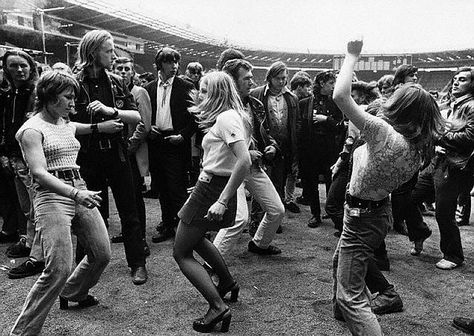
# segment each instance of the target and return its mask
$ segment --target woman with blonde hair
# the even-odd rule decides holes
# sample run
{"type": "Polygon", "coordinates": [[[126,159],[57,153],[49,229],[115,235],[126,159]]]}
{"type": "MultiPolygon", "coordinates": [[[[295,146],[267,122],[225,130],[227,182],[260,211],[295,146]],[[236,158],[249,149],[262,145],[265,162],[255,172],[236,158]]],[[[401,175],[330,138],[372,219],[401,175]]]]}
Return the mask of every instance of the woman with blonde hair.
{"type": "Polygon", "coordinates": [[[251,165],[250,155],[248,150],[251,138],[250,117],[245,113],[234,83],[231,77],[223,72],[214,72],[203,77],[200,87],[199,98],[201,102],[189,110],[197,115],[198,122],[205,134],[202,144],[204,150],[201,173],[191,195],[178,213],[180,220],[176,234],[173,255],[183,273],[209,303],[209,309],[205,316],[194,321],[193,329],[199,332],[211,332],[217,323],[222,322],[221,331],[228,331],[232,314],[222,298],[231,291],[231,300],[236,302],[239,290],[239,286],[233,278],[218,250],[205,236],[205,232],[232,226],[235,219],[237,201],[236,192],[248,172],[251,165]],[[195,250],[215,272],[219,278],[219,285],[216,287],[205,269],[192,255],[195,250]]]}

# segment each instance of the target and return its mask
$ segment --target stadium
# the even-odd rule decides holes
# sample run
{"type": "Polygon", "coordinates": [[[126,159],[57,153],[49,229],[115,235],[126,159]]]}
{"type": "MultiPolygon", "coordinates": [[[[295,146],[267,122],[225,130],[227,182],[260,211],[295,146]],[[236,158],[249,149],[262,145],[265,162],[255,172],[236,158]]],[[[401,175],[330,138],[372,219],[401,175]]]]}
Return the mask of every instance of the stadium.
{"type": "MultiPolygon", "coordinates": [[[[110,32],[114,38],[115,56],[133,58],[136,73],[157,72],[153,63],[158,49],[168,46],[180,52],[179,74],[184,74],[187,63],[199,61],[206,72],[214,69],[221,53],[228,48],[240,49],[253,66],[253,78],[257,85],[264,84],[267,71],[273,62],[282,61],[288,66],[290,76],[303,69],[313,77],[326,70],[341,70],[344,54],[334,52],[292,52],[237,43],[156,17],[112,6],[104,0],[2,0],[0,4],[0,57],[11,49],[21,49],[33,57],[45,77],[53,73],[45,70],[56,62],[63,62],[74,68],[80,39],[90,31],[98,29],[110,32]]],[[[320,187],[314,194],[321,199],[322,219],[318,225],[310,226],[307,220],[314,217],[310,203],[298,201],[304,196],[295,168],[295,202],[301,206],[296,213],[284,207],[279,234],[273,236],[281,251],[273,256],[251,248],[251,220],[247,220],[225,262],[236,279],[229,288],[232,323],[228,335],[349,335],[348,320],[343,322],[335,316],[335,291],[334,253],[340,241],[341,232],[336,228],[325,206],[329,201],[323,175],[317,176],[320,187]]],[[[111,259],[98,284],[84,300],[75,301],[61,296],[55,297],[41,334],[67,336],[194,335],[192,321],[203,314],[205,301],[183,274],[173,255],[177,237],[154,241],[163,224],[164,205],[157,199],[163,195],[144,196],[145,230],[150,243],[146,262],[149,278],[135,287],[136,270],[127,263],[126,234],[122,221],[124,210],[120,211],[109,179],[103,189],[107,215],[107,242],[111,242],[111,259]]],[[[433,204],[425,204],[421,222],[433,231],[421,241],[422,250],[412,254],[417,242],[408,236],[408,220],[404,224],[407,232],[403,233],[387,223],[384,275],[386,284],[403,305],[376,315],[376,319],[387,336],[415,335],[419,336],[465,335],[453,326],[453,318],[464,317],[474,325],[473,277],[474,241],[473,209],[469,208],[470,223],[459,224],[466,262],[456,264],[456,269],[439,269],[435,264],[443,254],[440,245],[442,234],[433,204]]],[[[452,82],[455,92],[458,79],[453,79],[454,74],[463,67],[474,67],[474,49],[446,48],[446,50],[415,52],[373,52],[362,54],[355,65],[356,76],[364,82],[375,81],[404,64],[417,66],[418,81],[429,93],[419,89],[431,103],[433,93],[447,94],[452,82]]],[[[14,244],[0,239],[0,272],[2,276],[0,320],[0,335],[10,334],[30,288],[52,264],[30,258],[31,254],[12,257],[10,248],[23,241],[14,244]],[[12,277],[12,271],[30,265],[20,276],[12,277]],[[29,269],[42,262],[41,268],[29,269]]],[[[0,237],[12,236],[5,231],[7,201],[15,201],[6,191],[2,173],[9,172],[2,164],[0,171],[0,237]]],[[[106,141],[98,141],[97,161],[109,162],[108,155],[120,148],[106,141]]],[[[13,111],[31,111],[16,103],[18,88],[6,86],[0,88],[0,93],[11,92],[13,111]]],[[[381,202],[367,199],[368,207],[360,203],[355,209],[370,212],[372,206],[388,206],[388,195],[381,202]]],[[[148,194],[152,190],[151,176],[144,174],[138,194],[148,194]]],[[[84,135],[105,136],[91,118],[84,135]]],[[[0,131],[11,118],[5,103],[0,110],[0,131]]],[[[109,120],[122,125],[123,109],[114,107],[109,120]]],[[[323,101],[316,101],[305,110],[315,125],[314,111],[323,101]]],[[[8,66],[2,68],[0,63],[0,82],[7,83],[8,66]]],[[[69,93],[70,106],[79,110],[80,105],[69,93]]],[[[147,138],[150,144],[166,139],[158,130],[159,139],[147,138]]],[[[115,168],[111,165],[94,171],[107,173],[115,168]]],[[[117,174],[120,186],[127,185],[125,176],[117,174]]],[[[79,226],[71,223],[72,230],[64,229],[61,239],[79,226]]],[[[67,195],[75,201],[79,192],[74,189],[67,195]]],[[[314,150],[326,147],[313,142],[308,148],[314,150]]],[[[372,293],[371,301],[383,294],[381,289],[372,293]]],[[[243,193],[252,209],[252,195],[243,193]]],[[[206,235],[211,242],[216,236],[214,230],[206,235]]],[[[71,239],[75,249],[79,242],[75,234],[71,239]]],[[[348,198],[344,187],[341,208],[348,198]]],[[[72,114],[68,114],[66,125],[75,120],[72,114]]],[[[66,170],[76,179],[78,170],[66,170]]],[[[0,145],[0,162],[6,158],[0,145]]],[[[214,281],[213,265],[207,271],[214,281]]],[[[464,208],[458,207],[456,217],[461,216],[464,208]]],[[[381,152],[389,151],[391,146],[381,146],[381,152]]],[[[163,97],[150,95],[157,103],[163,97]]],[[[167,162],[157,155],[154,161],[167,162]]],[[[169,2],[177,7],[181,5],[179,1],[169,2]]],[[[168,177],[161,176],[159,180],[169,182],[168,177]]],[[[180,136],[171,132],[166,138],[180,136]]],[[[418,162],[407,166],[418,168],[418,162]]],[[[52,215],[61,218],[59,210],[52,215]]],[[[249,91],[253,81],[247,80],[249,91]]],[[[242,3],[232,1],[236,8],[242,3]]],[[[86,182],[90,191],[97,192],[86,182]]],[[[407,213],[406,206],[399,211],[407,213]]],[[[467,199],[474,195],[474,188],[467,199]]]]}
{"type": "MultiPolygon", "coordinates": [[[[290,69],[290,76],[295,72],[303,70],[313,75],[325,69],[339,69],[343,55],[333,54],[292,53],[269,50],[256,50],[242,45],[233,45],[224,40],[218,40],[154,18],[143,16],[128,10],[115,9],[100,0],[87,1],[81,0],[74,1],[52,0],[42,1],[24,0],[18,1],[8,0],[2,2],[0,28],[0,53],[9,48],[16,47],[28,50],[42,63],[46,59],[49,64],[59,61],[73,65],[79,39],[88,31],[94,29],[105,29],[112,33],[116,43],[118,56],[124,55],[133,56],[139,73],[146,71],[154,71],[152,65],[156,50],[164,46],[169,46],[179,51],[182,55],[181,68],[190,62],[198,61],[208,70],[214,68],[220,53],[231,46],[242,51],[255,68],[254,74],[257,84],[263,83],[267,66],[276,61],[284,61],[290,69]]],[[[364,55],[360,60],[357,73],[359,79],[366,81],[376,80],[386,74],[393,73],[394,69],[402,64],[411,64],[418,67],[419,83],[427,90],[444,91],[454,72],[460,67],[474,65],[474,49],[404,54],[382,54],[364,55]]]]}

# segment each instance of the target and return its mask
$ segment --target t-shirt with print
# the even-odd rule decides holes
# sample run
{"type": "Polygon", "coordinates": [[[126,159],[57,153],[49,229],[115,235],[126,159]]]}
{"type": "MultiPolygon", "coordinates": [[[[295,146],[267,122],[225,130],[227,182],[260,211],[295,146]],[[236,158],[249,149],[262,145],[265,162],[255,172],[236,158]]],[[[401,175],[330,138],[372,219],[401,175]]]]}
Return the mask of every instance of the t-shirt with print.
{"type": "Polygon", "coordinates": [[[231,175],[237,160],[237,158],[231,150],[230,145],[238,141],[245,141],[248,148],[250,138],[245,129],[241,116],[234,110],[228,110],[220,114],[216,119],[215,123],[206,134],[203,138],[202,145],[204,152],[202,165],[205,172],[220,176],[229,176],[231,175]]]}
{"type": "Polygon", "coordinates": [[[377,201],[386,197],[395,189],[400,185],[408,181],[419,170],[421,159],[419,154],[415,147],[402,135],[396,131],[390,124],[380,118],[375,116],[368,115],[361,133],[361,139],[366,140],[365,144],[355,150],[353,156],[353,170],[349,187],[349,192],[352,196],[367,200],[377,201]]]}

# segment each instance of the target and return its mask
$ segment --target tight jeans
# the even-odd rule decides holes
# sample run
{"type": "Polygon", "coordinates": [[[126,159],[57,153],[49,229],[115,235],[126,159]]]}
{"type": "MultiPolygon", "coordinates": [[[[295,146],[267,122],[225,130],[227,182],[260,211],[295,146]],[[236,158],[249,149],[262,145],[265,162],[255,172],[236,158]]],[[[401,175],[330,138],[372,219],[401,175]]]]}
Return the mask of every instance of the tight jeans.
{"type": "MultiPolygon", "coordinates": [[[[35,245],[37,240],[42,247],[46,267],[30,291],[27,297],[21,312],[11,332],[12,335],[35,335],[39,334],[49,311],[59,295],[71,301],[81,301],[87,298],[89,290],[97,283],[111,257],[110,245],[106,228],[97,208],[89,209],[81,205],[76,204],[72,199],[62,196],[43,188],[36,183],[33,186],[36,228],[35,245]],[[73,247],[71,235],[71,229],[85,249],[86,255],[72,273],[73,261],[73,247]]],[[[85,190],[85,183],[80,179],[63,181],[81,190],[85,190]]]]}
{"type": "Polygon", "coordinates": [[[344,217],[344,226],[333,260],[333,266],[334,288],[336,301],[350,330],[352,335],[369,336],[381,336],[382,332],[376,317],[371,310],[370,301],[366,284],[366,277],[369,266],[374,256],[374,252],[382,243],[388,231],[392,221],[391,205],[389,202],[373,210],[361,209],[358,216],[351,213],[351,209],[346,203],[344,217]]]}

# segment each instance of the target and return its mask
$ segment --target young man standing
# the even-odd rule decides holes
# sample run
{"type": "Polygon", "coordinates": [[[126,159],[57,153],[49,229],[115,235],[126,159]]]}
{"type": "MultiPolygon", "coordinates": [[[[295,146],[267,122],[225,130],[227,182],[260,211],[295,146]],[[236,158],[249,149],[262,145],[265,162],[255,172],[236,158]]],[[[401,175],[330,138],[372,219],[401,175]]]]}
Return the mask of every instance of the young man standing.
{"type": "Polygon", "coordinates": [[[111,69],[114,57],[114,42],[110,33],[103,30],[94,30],[89,32],[84,36],[79,44],[78,54],[81,70],[76,77],[80,85],[80,90],[75,103],[77,114],[70,117],[74,121],[92,124],[92,134],[78,137],[81,143],[81,147],[77,161],[81,168],[81,174],[90,190],[104,190],[108,184],[111,189],[114,197],[121,222],[126,257],[128,265],[131,269],[132,281],[135,285],[144,284],[148,278],[148,273],[145,266],[145,256],[142,232],[135,201],[135,190],[129,158],[127,154],[127,136],[123,125],[140,122],[140,115],[137,109],[132,95],[121,77],[111,74],[106,71],[111,69]],[[113,134],[103,133],[105,128],[116,130],[113,134]]]}

